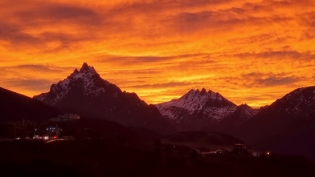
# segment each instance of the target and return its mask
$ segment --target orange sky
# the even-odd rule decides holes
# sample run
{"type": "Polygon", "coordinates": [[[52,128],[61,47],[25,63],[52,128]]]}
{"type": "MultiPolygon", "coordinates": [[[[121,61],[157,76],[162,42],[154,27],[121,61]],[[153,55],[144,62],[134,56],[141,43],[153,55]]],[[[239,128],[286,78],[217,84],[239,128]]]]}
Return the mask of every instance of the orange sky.
{"type": "Polygon", "coordinates": [[[311,0],[144,0],[117,0],[113,2],[86,0],[13,0],[0,0],[0,86],[26,95],[31,96],[48,91],[51,84],[65,78],[76,68],[80,68],[83,62],[87,62],[96,68],[102,77],[129,92],[135,92],[148,103],[157,103],[170,100],[179,97],[191,89],[206,88],[220,93],[228,99],[237,104],[247,103],[252,106],[260,106],[269,104],[295,88],[314,85],[315,73],[315,1],[311,0]]]}

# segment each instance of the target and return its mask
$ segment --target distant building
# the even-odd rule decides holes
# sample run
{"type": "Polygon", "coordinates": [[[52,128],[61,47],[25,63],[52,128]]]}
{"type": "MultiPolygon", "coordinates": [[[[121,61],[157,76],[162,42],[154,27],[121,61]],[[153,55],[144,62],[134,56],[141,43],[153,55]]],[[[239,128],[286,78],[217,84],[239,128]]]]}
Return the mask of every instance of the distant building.
{"type": "Polygon", "coordinates": [[[58,128],[57,124],[55,127],[50,127],[46,128],[47,136],[49,139],[58,139],[62,136],[60,136],[62,129],[58,128]]]}
{"type": "Polygon", "coordinates": [[[234,147],[234,153],[236,154],[243,155],[247,155],[249,153],[246,145],[242,144],[235,144],[234,147]]]}
{"type": "Polygon", "coordinates": [[[251,156],[255,157],[259,157],[262,153],[254,151],[250,153],[253,155],[251,156]]]}

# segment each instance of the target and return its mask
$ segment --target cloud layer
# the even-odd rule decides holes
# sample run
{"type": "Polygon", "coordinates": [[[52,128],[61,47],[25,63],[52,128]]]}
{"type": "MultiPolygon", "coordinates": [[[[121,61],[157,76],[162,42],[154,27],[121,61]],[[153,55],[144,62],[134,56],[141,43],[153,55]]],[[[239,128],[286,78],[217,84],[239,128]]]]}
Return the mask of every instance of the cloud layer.
{"type": "Polygon", "coordinates": [[[270,103],[295,88],[314,85],[315,53],[315,14],[314,10],[315,2],[311,0],[300,1],[296,0],[246,0],[242,1],[234,0],[119,0],[111,2],[62,0],[53,1],[23,0],[10,1],[1,0],[0,7],[0,67],[2,75],[0,82],[0,86],[31,96],[48,90],[51,84],[64,78],[76,68],[81,66],[84,61],[95,67],[104,79],[116,84],[124,90],[138,93],[141,98],[150,103],[157,103],[179,97],[192,88],[196,89],[204,87],[220,93],[237,104],[246,103],[253,106],[261,106],[270,103]]]}

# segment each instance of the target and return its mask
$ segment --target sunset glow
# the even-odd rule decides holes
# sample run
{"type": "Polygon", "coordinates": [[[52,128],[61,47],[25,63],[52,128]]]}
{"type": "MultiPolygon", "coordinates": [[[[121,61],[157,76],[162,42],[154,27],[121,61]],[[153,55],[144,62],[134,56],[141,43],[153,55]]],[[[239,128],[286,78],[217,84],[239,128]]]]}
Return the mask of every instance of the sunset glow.
{"type": "Polygon", "coordinates": [[[40,1],[36,0],[0,0],[0,67],[1,73],[0,86],[31,97],[43,92],[47,92],[52,84],[64,79],[85,62],[94,67],[103,79],[115,84],[123,90],[137,93],[139,97],[149,103],[159,103],[180,97],[191,89],[200,89],[205,88],[219,93],[236,104],[246,104],[257,107],[269,104],[296,88],[315,85],[315,0],[116,0],[111,2],[91,0],[53,0],[40,1]]]}

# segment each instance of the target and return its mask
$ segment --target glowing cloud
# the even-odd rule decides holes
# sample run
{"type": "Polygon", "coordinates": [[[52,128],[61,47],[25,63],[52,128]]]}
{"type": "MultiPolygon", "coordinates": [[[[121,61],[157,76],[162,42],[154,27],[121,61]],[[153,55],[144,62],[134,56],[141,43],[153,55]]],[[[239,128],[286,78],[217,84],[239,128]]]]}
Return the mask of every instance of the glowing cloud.
{"type": "Polygon", "coordinates": [[[237,104],[246,103],[253,106],[261,106],[269,103],[298,87],[314,85],[315,53],[315,14],[313,9],[315,2],[311,0],[300,1],[294,0],[208,0],[121,0],[112,2],[61,0],[56,1],[20,0],[11,1],[3,0],[0,3],[0,65],[1,73],[0,86],[31,96],[48,90],[51,84],[63,79],[84,62],[94,66],[104,79],[116,84],[124,90],[137,93],[141,98],[150,103],[156,103],[169,100],[180,96],[189,90],[204,87],[220,93],[237,104]]]}

